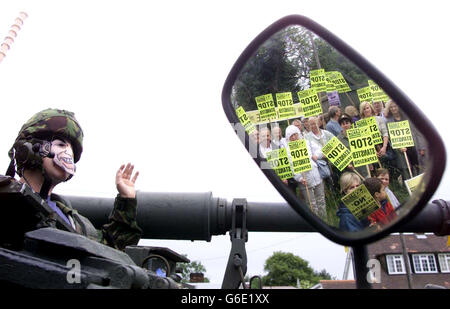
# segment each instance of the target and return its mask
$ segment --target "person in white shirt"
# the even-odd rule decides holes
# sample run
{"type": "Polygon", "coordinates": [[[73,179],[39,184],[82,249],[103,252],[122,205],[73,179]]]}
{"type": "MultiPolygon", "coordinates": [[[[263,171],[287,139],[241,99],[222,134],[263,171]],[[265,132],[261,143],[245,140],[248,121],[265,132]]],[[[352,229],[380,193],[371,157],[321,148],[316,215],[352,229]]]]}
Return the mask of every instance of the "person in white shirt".
{"type": "MultiPolygon", "coordinates": [[[[311,211],[324,220],[327,220],[324,186],[323,180],[320,176],[316,162],[318,154],[320,153],[320,148],[306,140],[307,148],[311,163],[312,169],[306,172],[295,174],[294,172],[294,178],[299,184],[301,195],[306,204],[309,204],[311,211]]],[[[303,137],[299,129],[295,125],[291,125],[286,128],[287,151],[290,157],[289,142],[291,142],[303,138],[303,137]]]]}
{"type": "Polygon", "coordinates": [[[276,145],[279,148],[284,148],[286,144],[286,140],[282,135],[282,129],[279,127],[273,127],[272,130],[272,136],[271,134],[272,139],[272,143],[276,145]]]}
{"type": "MultiPolygon", "coordinates": [[[[316,144],[317,147],[321,149],[325,145],[335,136],[330,132],[329,131],[320,129],[318,123],[318,117],[310,117],[309,119],[310,129],[312,130],[305,135],[305,139],[306,139],[312,143],[316,144]]],[[[324,157],[320,149],[320,154],[317,159],[323,159],[324,157]]]]}
{"type": "Polygon", "coordinates": [[[259,143],[260,154],[264,157],[266,157],[266,153],[275,149],[276,149],[275,145],[272,143],[271,136],[271,132],[269,128],[268,127],[264,127],[260,130],[259,137],[259,143]]]}

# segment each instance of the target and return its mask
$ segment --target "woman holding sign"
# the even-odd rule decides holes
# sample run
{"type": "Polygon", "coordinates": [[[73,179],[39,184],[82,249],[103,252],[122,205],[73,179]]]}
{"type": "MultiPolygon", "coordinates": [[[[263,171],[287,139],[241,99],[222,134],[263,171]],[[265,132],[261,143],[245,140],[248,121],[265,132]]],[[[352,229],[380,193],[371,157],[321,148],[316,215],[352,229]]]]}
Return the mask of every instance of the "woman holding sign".
{"type": "Polygon", "coordinates": [[[327,130],[320,129],[318,122],[318,117],[313,116],[309,118],[310,131],[305,135],[305,139],[315,146],[319,150],[315,161],[319,166],[319,173],[321,167],[323,170],[323,174],[321,171],[321,177],[324,179],[329,179],[331,186],[333,182],[332,178],[331,171],[328,165],[326,156],[322,152],[322,148],[335,136],[327,130]]]}
{"type": "MultiPolygon", "coordinates": [[[[341,200],[336,214],[339,218],[339,229],[350,232],[354,232],[362,230],[370,225],[370,221],[366,218],[359,220],[356,218],[341,200]]],[[[362,183],[360,178],[357,174],[350,172],[345,172],[340,178],[340,190],[343,196],[349,194],[359,187],[362,183]]]]}
{"type": "MultiPolygon", "coordinates": [[[[397,167],[401,170],[403,179],[403,181],[419,174],[425,165],[426,159],[426,154],[425,149],[426,144],[423,137],[413,126],[403,114],[393,100],[391,100],[386,104],[385,115],[388,124],[391,123],[398,123],[407,121],[410,127],[410,132],[404,131],[405,135],[409,133],[408,135],[412,136],[413,146],[397,148],[393,145],[398,154],[397,163],[397,167]],[[409,164],[411,168],[407,168],[409,164]]],[[[390,132],[391,136],[396,133],[394,129],[394,132],[390,132]]]]}
{"type": "Polygon", "coordinates": [[[377,125],[382,138],[382,146],[378,145],[377,146],[377,153],[378,157],[383,157],[386,155],[388,147],[389,137],[387,128],[385,120],[381,117],[380,116],[376,116],[376,113],[372,105],[368,102],[365,101],[360,104],[360,111],[361,119],[363,119],[371,117],[375,117],[376,123],[377,125]]]}
{"type": "MultiPolygon", "coordinates": [[[[352,124],[352,120],[350,116],[346,114],[343,114],[339,119],[339,123],[342,129],[341,133],[336,137],[344,144],[344,146],[348,149],[350,149],[348,136],[347,135],[347,130],[351,129],[352,124]]],[[[344,171],[350,172],[354,172],[361,176],[361,178],[364,178],[369,177],[369,173],[368,169],[364,166],[356,167],[356,168],[352,165],[350,164],[344,171]]]]}
{"type": "Polygon", "coordinates": [[[360,106],[361,116],[361,120],[356,122],[357,127],[365,126],[369,127],[373,134],[373,139],[374,141],[380,167],[381,168],[388,168],[393,173],[397,165],[397,155],[393,150],[389,141],[389,136],[385,119],[381,117],[376,115],[376,112],[373,106],[368,102],[362,102],[360,106]],[[373,119],[375,119],[375,124],[373,120],[373,119]]]}
{"type": "Polygon", "coordinates": [[[319,173],[317,163],[316,165],[317,156],[320,151],[318,147],[303,139],[299,129],[295,125],[291,125],[286,128],[286,137],[287,147],[286,147],[295,179],[299,184],[301,195],[305,200],[305,202],[309,202],[310,208],[316,215],[325,220],[327,219],[326,210],[326,206],[324,189],[324,185],[319,173]]]}
{"type": "MultiPolygon", "coordinates": [[[[321,130],[318,124],[318,117],[310,117],[309,119],[310,131],[305,136],[305,138],[315,145],[320,149],[331,140],[334,136],[333,134],[326,130],[321,130]]],[[[324,157],[322,153],[319,157],[319,159],[325,158],[324,157]]]]}

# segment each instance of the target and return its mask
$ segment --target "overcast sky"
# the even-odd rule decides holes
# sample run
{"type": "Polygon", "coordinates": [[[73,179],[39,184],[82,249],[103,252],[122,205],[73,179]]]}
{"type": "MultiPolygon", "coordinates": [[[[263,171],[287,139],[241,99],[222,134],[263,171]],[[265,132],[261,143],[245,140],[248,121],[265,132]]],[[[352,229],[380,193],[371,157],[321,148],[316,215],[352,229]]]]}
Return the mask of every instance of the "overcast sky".
{"type": "MultiPolygon", "coordinates": [[[[2,115],[0,123],[0,166],[6,171],[9,161],[7,154],[22,124],[36,112],[49,107],[66,109],[75,112],[85,134],[83,155],[77,167],[77,174],[71,181],[58,187],[56,192],[62,194],[107,197],[115,196],[114,175],[121,163],[132,161],[140,171],[137,189],[148,192],[212,192],[214,196],[229,199],[243,197],[251,201],[283,202],[282,198],[258,169],[244,149],[229,125],[221,106],[221,93],[224,81],[234,62],[250,41],[270,24],[285,15],[300,14],[310,17],[330,30],[357,50],[394,82],[424,111],[446,141],[450,140],[450,125],[447,93],[449,65],[449,23],[445,1],[378,1],[368,4],[363,1],[163,1],[128,1],[2,1],[0,5],[0,39],[4,38],[19,12],[24,11],[30,15],[0,67],[0,80],[2,115]]],[[[342,278],[346,254],[342,246],[334,244],[319,234],[297,233],[250,233],[247,247],[249,275],[263,275],[264,261],[275,251],[291,252],[309,261],[315,270],[325,269],[338,279],[342,278]]],[[[205,242],[145,240],[140,244],[164,246],[203,263],[212,282],[221,283],[231,246],[228,235],[215,237],[210,243],[205,242]]],[[[435,198],[450,199],[448,168],[435,198]]]]}

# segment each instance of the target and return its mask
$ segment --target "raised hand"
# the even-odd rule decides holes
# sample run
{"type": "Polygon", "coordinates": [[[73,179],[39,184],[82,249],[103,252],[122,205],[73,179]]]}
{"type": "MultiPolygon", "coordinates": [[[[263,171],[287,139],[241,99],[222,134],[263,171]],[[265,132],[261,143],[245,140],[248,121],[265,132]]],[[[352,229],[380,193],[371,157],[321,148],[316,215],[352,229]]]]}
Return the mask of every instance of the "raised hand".
{"type": "Polygon", "coordinates": [[[121,197],[128,198],[136,198],[135,183],[139,173],[137,170],[132,178],[134,167],[130,162],[125,167],[124,163],[119,169],[116,174],[116,186],[119,193],[121,197]]]}

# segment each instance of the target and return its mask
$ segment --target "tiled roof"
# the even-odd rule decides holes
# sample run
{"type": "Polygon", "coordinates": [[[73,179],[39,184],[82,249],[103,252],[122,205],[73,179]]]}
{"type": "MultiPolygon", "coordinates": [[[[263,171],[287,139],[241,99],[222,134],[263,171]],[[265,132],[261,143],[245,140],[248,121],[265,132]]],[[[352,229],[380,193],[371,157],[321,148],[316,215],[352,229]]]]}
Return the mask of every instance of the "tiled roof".
{"type": "MultiPolygon", "coordinates": [[[[406,248],[406,251],[410,253],[421,252],[421,253],[434,252],[450,252],[450,247],[447,247],[447,236],[444,237],[436,236],[433,234],[425,234],[424,237],[421,234],[418,238],[417,234],[403,234],[406,248]]],[[[402,245],[400,237],[400,234],[391,234],[391,235],[371,244],[368,245],[368,252],[371,257],[377,256],[381,254],[398,253],[402,253],[402,245]]]]}
{"type": "Polygon", "coordinates": [[[323,289],[356,289],[356,285],[355,280],[320,280],[320,283],[323,289]]]}

